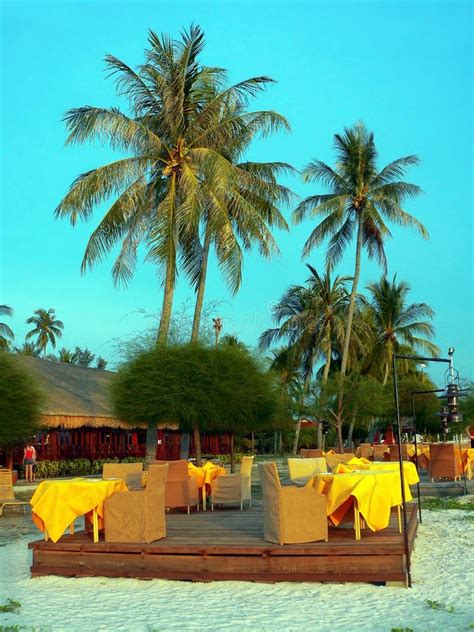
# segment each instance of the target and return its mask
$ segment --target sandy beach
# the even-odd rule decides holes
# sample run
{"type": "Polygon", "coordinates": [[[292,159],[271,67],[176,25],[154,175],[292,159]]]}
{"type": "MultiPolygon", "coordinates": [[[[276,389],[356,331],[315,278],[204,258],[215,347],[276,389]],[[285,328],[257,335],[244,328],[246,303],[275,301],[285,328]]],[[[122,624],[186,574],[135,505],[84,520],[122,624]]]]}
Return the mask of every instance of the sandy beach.
{"type": "Polygon", "coordinates": [[[194,583],[158,580],[148,581],[102,578],[71,579],[57,577],[29,578],[30,554],[26,544],[37,536],[28,518],[4,517],[1,530],[8,530],[14,536],[0,546],[0,602],[5,603],[10,598],[22,604],[17,613],[0,613],[0,629],[78,631],[202,630],[216,627],[221,630],[312,630],[325,631],[362,629],[369,632],[390,631],[394,628],[419,632],[472,629],[474,622],[472,603],[474,521],[471,512],[452,510],[448,511],[424,511],[424,523],[419,528],[413,560],[413,589],[408,589],[351,584],[256,584],[240,582],[194,583]]]}

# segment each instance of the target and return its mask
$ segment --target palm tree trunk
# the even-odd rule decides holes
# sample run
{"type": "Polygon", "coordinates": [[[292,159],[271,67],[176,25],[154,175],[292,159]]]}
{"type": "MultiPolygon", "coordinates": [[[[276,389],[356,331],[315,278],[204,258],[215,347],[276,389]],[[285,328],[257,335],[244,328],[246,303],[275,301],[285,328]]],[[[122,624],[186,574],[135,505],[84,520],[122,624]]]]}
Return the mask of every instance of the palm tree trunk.
{"type": "Polygon", "coordinates": [[[342,419],[338,417],[336,427],[337,433],[337,437],[339,453],[343,454],[343,448],[342,427],[342,419]]]}
{"type": "Polygon", "coordinates": [[[384,387],[387,383],[389,374],[389,362],[387,361],[385,368],[383,382],[384,387]]]}
{"type": "Polygon", "coordinates": [[[211,242],[211,231],[207,226],[203,249],[203,258],[199,278],[199,282],[196,297],[196,301],[194,313],[191,338],[191,342],[195,342],[198,340],[205,290],[209,254],[211,242]]]}
{"type": "Polygon", "coordinates": [[[332,352],[331,344],[329,344],[326,350],[326,358],[322,379],[323,383],[327,382],[330,368],[331,364],[332,352]]]}
{"type": "Polygon", "coordinates": [[[176,185],[175,175],[173,174],[170,186],[170,194],[172,201],[170,208],[169,219],[169,227],[170,234],[168,235],[169,243],[169,251],[167,257],[163,301],[160,322],[157,339],[158,344],[166,344],[168,337],[171,321],[171,317],[176,275],[176,263],[177,229],[175,225],[175,219],[174,208],[176,185]]]}
{"type": "Polygon", "coordinates": [[[348,360],[352,325],[358,284],[360,275],[362,243],[362,223],[359,216],[358,222],[358,226],[356,250],[354,275],[350,297],[346,328],[343,353],[341,364],[341,375],[345,376],[348,360]]]}
{"type": "Polygon", "coordinates": [[[162,309],[157,339],[157,342],[161,344],[166,344],[168,337],[171,320],[171,316],[173,300],[175,280],[175,260],[171,261],[171,256],[167,265],[162,309]]]}

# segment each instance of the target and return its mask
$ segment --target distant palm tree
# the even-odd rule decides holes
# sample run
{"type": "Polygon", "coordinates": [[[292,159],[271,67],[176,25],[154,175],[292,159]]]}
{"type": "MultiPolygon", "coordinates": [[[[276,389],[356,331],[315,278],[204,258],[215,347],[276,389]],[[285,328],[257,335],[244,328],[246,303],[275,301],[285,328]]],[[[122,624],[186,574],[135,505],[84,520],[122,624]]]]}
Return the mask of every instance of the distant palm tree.
{"type": "Polygon", "coordinates": [[[100,356],[99,356],[96,361],[96,368],[104,371],[108,363],[108,361],[103,358],[100,356]]]}
{"type": "Polygon", "coordinates": [[[383,385],[387,383],[391,366],[393,354],[399,352],[402,347],[407,346],[415,351],[419,349],[430,354],[434,357],[439,354],[439,348],[429,340],[434,334],[434,328],[431,322],[435,312],[425,303],[417,303],[407,304],[407,296],[411,287],[405,282],[396,283],[396,274],[391,282],[384,276],[377,282],[371,283],[367,287],[371,295],[371,301],[365,301],[368,315],[374,334],[374,345],[373,352],[383,372],[383,385]]]}
{"type": "Polygon", "coordinates": [[[75,353],[70,350],[63,347],[64,348],[61,348],[58,354],[58,359],[60,362],[74,364],[76,363],[76,358],[75,353]]]}
{"type": "MultiPolygon", "coordinates": [[[[116,74],[118,92],[129,99],[132,112],[130,117],[115,108],[82,107],[68,111],[66,121],[69,134],[67,143],[108,140],[113,147],[131,155],[80,175],[55,211],[56,217],[69,217],[73,226],[79,219],[88,220],[96,206],[112,197],[113,203],[90,237],[82,263],[83,271],[103,259],[117,243],[121,243],[120,253],[113,267],[113,280],[126,282],[133,276],[139,244],[145,244],[147,259],[157,266],[164,279],[164,291],[158,337],[159,343],[166,343],[170,326],[173,300],[179,257],[183,257],[185,266],[190,243],[195,243],[203,210],[211,205],[218,222],[223,191],[230,191],[238,186],[239,180],[235,169],[220,149],[248,129],[257,128],[264,133],[288,125],[285,119],[273,111],[246,112],[243,106],[272,81],[266,77],[255,77],[225,88],[225,72],[221,69],[202,66],[198,61],[204,47],[204,35],[199,27],[193,26],[178,41],[149,32],[145,63],[136,71],[110,54],[106,58],[109,74],[116,74]],[[235,105],[236,114],[222,118],[221,111],[235,105]]],[[[244,203],[240,212],[246,213],[244,203]]]]}
{"type": "Polygon", "coordinates": [[[37,349],[45,355],[49,342],[54,349],[56,346],[56,339],[62,337],[62,331],[64,327],[63,323],[55,317],[55,310],[51,308],[47,310],[43,309],[35,310],[34,315],[27,319],[26,323],[34,325],[34,328],[26,334],[26,341],[37,336],[36,345],[37,349]]]}
{"type": "Polygon", "coordinates": [[[315,362],[320,358],[324,358],[323,382],[327,380],[335,348],[342,348],[349,297],[346,287],[351,278],[347,276],[337,276],[332,280],[328,269],[322,277],[311,265],[307,264],[310,274],[305,286],[291,286],[273,309],[273,317],[280,326],[266,330],[260,337],[259,344],[261,348],[267,348],[277,341],[286,341],[290,352],[286,351],[287,355],[297,358],[303,372],[303,376],[306,381],[311,377],[315,362]]]}
{"type": "Polygon", "coordinates": [[[248,348],[246,346],[236,335],[226,334],[220,340],[220,346],[234,346],[239,347],[244,349],[248,348]]]}
{"type": "Polygon", "coordinates": [[[34,357],[40,357],[40,350],[34,343],[24,342],[21,347],[15,347],[15,352],[20,355],[24,355],[34,357]]]}
{"type": "Polygon", "coordinates": [[[377,166],[378,153],[375,145],[373,133],[368,131],[362,122],[351,128],[346,128],[343,134],[335,134],[334,141],[337,162],[334,168],[316,159],[305,168],[305,181],[321,183],[329,188],[329,193],[322,193],[311,196],[302,201],[295,210],[293,216],[297,224],[309,216],[324,218],[313,230],[303,249],[303,255],[308,256],[314,248],[329,237],[329,242],[326,257],[327,265],[331,269],[340,261],[344,251],[355,235],[356,241],[355,266],[346,324],[341,366],[341,376],[345,375],[349,358],[351,332],[361,267],[362,249],[366,249],[369,258],[376,258],[385,270],[386,262],[384,247],[385,241],[391,234],[386,224],[387,220],[402,226],[415,227],[426,239],[428,235],[424,226],[415,218],[404,210],[401,205],[406,198],[414,198],[422,192],[418,186],[400,180],[410,166],[418,164],[418,157],[411,155],[397,159],[380,170],[377,166]]]}
{"type": "MultiPolygon", "coordinates": [[[[0,321],[0,351],[8,351],[10,348],[10,341],[14,339],[14,334],[12,330],[6,323],[0,321]]],[[[13,317],[13,309],[6,305],[0,305],[0,315],[4,316],[13,317]]]]}

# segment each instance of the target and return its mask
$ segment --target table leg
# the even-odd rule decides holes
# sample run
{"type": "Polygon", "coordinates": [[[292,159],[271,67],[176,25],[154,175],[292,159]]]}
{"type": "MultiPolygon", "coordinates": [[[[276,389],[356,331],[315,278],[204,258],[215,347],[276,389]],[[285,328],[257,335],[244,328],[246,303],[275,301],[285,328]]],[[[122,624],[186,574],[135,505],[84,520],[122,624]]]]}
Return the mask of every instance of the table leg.
{"type": "Polygon", "coordinates": [[[203,511],[206,511],[206,493],[205,484],[203,484],[202,489],[202,497],[203,511]]]}
{"type": "Polygon", "coordinates": [[[48,541],[48,533],[46,527],[44,529],[44,537],[45,541],[48,541]]]}
{"type": "Polygon", "coordinates": [[[98,543],[99,541],[98,517],[97,511],[95,507],[93,510],[93,539],[94,543],[98,543]]]}
{"type": "Polygon", "coordinates": [[[355,501],[354,504],[354,523],[355,537],[356,541],[361,539],[360,520],[360,513],[357,507],[355,501]]]}
{"type": "Polygon", "coordinates": [[[74,535],[75,531],[75,526],[73,521],[70,525],[69,529],[70,531],[70,535],[74,535]]]}
{"type": "Polygon", "coordinates": [[[402,533],[402,529],[401,512],[401,507],[400,503],[397,507],[398,523],[399,533],[402,533]]]}

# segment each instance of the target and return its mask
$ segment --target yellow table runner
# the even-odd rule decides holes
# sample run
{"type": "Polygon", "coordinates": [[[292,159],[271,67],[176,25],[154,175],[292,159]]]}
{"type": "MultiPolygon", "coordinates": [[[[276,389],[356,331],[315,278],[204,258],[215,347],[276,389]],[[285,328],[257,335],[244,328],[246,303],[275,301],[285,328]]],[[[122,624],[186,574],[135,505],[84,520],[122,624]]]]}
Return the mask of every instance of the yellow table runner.
{"type": "Polygon", "coordinates": [[[41,531],[46,531],[53,542],[57,542],[67,528],[79,517],[95,510],[99,518],[99,528],[103,515],[104,500],[116,492],[128,491],[125,483],[122,479],[110,480],[95,480],[79,478],[71,480],[55,481],[43,481],[38,487],[30,501],[32,508],[32,520],[41,531]]]}

